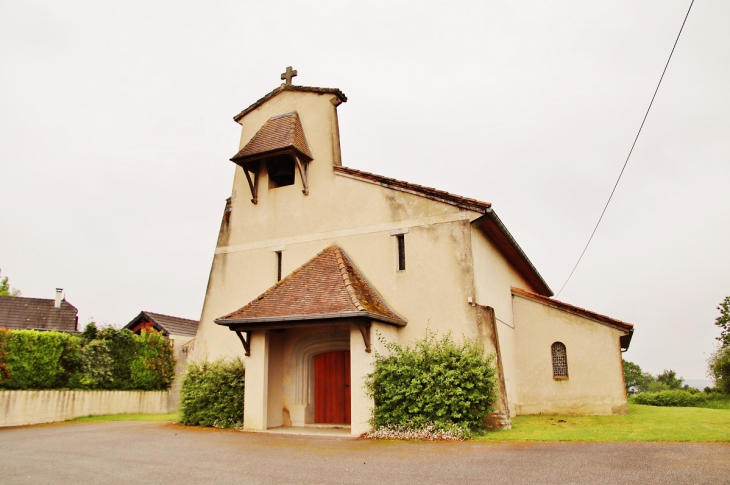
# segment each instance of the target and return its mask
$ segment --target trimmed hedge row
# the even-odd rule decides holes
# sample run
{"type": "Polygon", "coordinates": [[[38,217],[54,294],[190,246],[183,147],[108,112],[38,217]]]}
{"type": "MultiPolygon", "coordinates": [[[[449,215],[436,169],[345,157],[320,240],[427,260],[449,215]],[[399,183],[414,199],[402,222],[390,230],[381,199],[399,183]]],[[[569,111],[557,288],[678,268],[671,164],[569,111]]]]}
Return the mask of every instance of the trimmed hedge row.
{"type": "Polygon", "coordinates": [[[173,380],[175,366],[172,344],[160,334],[153,332],[136,335],[126,329],[119,330],[109,327],[99,330],[91,323],[80,336],[60,332],[27,330],[12,330],[0,329],[0,389],[30,390],[67,389],[142,390],[168,390],[173,380]]]}
{"type": "Polygon", "coordinates": [[[693,407],[700,406],[705,402],[705,398],[701,393],[682,390],[667,390],[658,392],[645,392],[637,394],[631,398],[631,402],[644,405],[668,407],[693,407]]]}

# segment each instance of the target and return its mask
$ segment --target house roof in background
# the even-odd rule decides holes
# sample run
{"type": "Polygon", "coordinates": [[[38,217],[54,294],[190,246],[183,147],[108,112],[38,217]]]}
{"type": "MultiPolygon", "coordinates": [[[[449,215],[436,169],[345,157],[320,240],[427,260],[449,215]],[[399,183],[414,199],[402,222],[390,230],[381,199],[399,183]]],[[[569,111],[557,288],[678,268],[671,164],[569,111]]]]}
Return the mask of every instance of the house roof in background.
{"type": "Polygon", "coordinates": [[[142,311],[140,314],[127,324],[124,328],[131,329],[142,320],[147,320],[152,322],[157,330],[163,332],[167,335],[174,335],[196,337],[199,321],[171,316],[157,313],[142,311]]]}
{"type": "Polygon", "coordinates": [[[0,296],[0,328],[15,329],[39,329],[72,332],[77,331],[78,317],[78,309],[63,299],[60,308],[55,308],[55,299],[47,299],[20,297],[0,296]]]}
{"type": "Polygon", "coordinates": [[[401,326],[406,324],[405,320],[392,310],[373,287],[366,280],[339,246],[331,245],[319,253],[258,297],[240,309],[217,320],[216,323],[227,325],[239,323],[290,321],[356,317],[361,316],[401,326]]]}
{"type": "Polygon", "coordinates": [[[308,161],[313,159],[305,137],[298,113],[294,111],[270,118],[254,136],[230,161],[243,162],[249,159],[256,159],[271,153],[287,150],[293,150],[308,161]]]}

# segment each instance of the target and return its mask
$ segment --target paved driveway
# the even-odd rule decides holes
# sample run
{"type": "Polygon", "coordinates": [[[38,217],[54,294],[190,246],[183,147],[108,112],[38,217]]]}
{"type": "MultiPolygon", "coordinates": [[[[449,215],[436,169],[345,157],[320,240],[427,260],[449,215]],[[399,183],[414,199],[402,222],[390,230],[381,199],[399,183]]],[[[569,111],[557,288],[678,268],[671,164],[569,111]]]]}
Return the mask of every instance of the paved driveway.
{"type": "Polygon", "coordinates": [[[138,422],[108,422],[104,423],[69,423],[0,429],[0,484],[67,483],[71,484],[210,483],[375,483],[380,485],[442,483],[619,483],[623,484],[672,483],[730,483],[730,444],[626,443],[553,443],[549,444],[465,443],[410,443],[246,433],[229,430],[188,428],[168,423],[138,422]]]}

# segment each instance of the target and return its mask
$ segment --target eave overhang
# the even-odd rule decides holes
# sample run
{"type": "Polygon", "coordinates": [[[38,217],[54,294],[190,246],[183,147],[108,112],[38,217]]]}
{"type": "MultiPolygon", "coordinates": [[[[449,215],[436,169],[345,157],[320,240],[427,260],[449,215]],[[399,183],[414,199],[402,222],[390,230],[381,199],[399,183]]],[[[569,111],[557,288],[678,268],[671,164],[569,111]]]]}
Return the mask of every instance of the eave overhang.
{"type": "Polygon", "coordinates": [[[371,312],[363,311],[357,311],[353,312],[346,312],[327,314],[299,315],[274,317],[249,318],[241,319],[219,319],[215,320],[216,324],[229,327],[232,330],[245,331],[249,331],[261,329],[281,329],[308,326],[337,325],[353,319],[366,319],[372,321],[377,321],[399,327],[405,326],[407,322],[391,318],[371,312]]]}
{"type": "Polygon", "coordinates": [[[480,228],[505,257],[518,271],[538,294],[547,297],[553,296],[553,292],[503,223],[499,218],[491,207],[485,209],[484,215],[473,221],[472,224],[480,228]]]}

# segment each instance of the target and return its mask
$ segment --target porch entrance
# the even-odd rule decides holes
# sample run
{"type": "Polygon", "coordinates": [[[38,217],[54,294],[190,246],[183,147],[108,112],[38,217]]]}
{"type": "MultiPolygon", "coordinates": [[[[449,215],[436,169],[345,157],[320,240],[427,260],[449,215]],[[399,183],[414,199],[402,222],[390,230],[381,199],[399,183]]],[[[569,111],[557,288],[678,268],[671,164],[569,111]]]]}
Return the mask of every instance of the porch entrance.
{"type": "Polygon", "coordinates": [[[351,424],[350,364],[350,351],[333,351],[315,356],[315,423],[351,424]]]}

